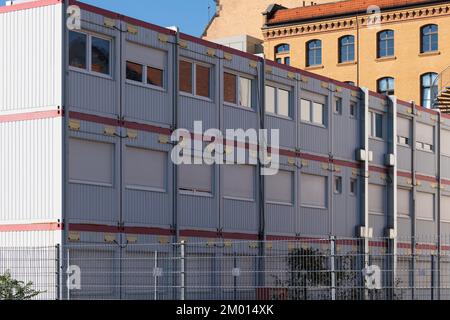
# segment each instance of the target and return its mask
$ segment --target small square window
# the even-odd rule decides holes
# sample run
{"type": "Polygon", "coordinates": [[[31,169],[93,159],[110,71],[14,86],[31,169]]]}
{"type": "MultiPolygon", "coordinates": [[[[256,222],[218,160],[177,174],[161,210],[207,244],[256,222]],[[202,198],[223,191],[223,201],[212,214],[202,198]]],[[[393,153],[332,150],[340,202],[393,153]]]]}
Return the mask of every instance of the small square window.
{"type": "Polygon", "coordinates": [[[210,68],[204,66],[198,65],[196,65],[196,94],[197,96],[206,97],[210,97],[210,68]]]}
{"type": "Polygon", "coordinates": [[[350,116],[354,118],[356,118],[357,114],[356,111],[357,113],[357,108],[356,103],[352,102],[351,104],[350,102],[350,116]]]}
{"type": "Polygon", "coordinates": [[[163,87],[163,70],[151,67],[147,67],[147,84],[154,85],[154,86],[163,87]]]}
{"type": "Polygon", "coordinates": [[[342,194],[342,177],[335,177],[334,182],[334,193],[337,194],[342,194]]]}
{"type": "Polygon", "coordinates": [[[185,61],[180,61],[179,66],[179,81],[180,91],[193,94],[192,93],[193,89],[192,78],[192,63],[185,61]]]}
{"type": "Polygon", "coordinates": [[[351,179],[350,182],[350,194],[354,196],[356,195],[357,185],[357,180],[355,179],[351,179]]]}
{"type": "Polygon", "coordinates": [[[342,98],[339,97],[335,99],[335,101],[334,112],[339,115],[343,114],[342,113],[342,98]]]}
{"type": "Polygon", "coordinates": [[[92,52],[91,55],[91,70],[94,72],[108,75],[110,72],[110,41],[92,36],[91,41],[91,48],[92,52]]]}
{"type": "Polygon", "coordinates": [[[142,82],[143,74],[143,66],[140,64],[135,63],[127,61],[126,64],[126,79],[138,82],[142,82]]]}

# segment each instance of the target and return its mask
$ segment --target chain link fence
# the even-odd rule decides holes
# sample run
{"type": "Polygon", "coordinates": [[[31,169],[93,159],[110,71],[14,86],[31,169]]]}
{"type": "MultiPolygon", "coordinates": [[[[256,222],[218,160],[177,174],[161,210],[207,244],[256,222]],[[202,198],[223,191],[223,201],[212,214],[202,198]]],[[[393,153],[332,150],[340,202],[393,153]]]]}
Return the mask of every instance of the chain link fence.
{"type": "Polygon", "coordinates": [[[121,246],[114,244],[91,245],[78,243],[63,247],[35,248],[0,248],[0,275],[9,269],[14,278],[26,282],[32,281],[34,289],[42,292],[36,299],[88,299],[193,300],[417,300],[450,300],[450,242],[427,239],[352,239],[331,237],[322,239],[300,239],[293,241],[232,241],[186,242],[171,244],[132,244],[121,246]]]}

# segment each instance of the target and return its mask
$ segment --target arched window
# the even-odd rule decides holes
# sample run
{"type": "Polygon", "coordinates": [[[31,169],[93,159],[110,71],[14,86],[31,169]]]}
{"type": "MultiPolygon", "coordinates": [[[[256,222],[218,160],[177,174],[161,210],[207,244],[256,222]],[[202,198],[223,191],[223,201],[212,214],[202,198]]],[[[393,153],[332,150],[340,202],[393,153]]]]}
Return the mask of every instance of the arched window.
{"type": "Polygon", "coordinates": [[[288,44],[280,44],[275,47],[275,61],[280,64],[283,64],[290,65],[290,58],[289,54],[290,50],[290,45],[288,44]]]}
{"type": "Polygon", "coordinates": [[[394,31],[392,30],[385,30],[380,32],[379,32],[377,36],[378,58],[394,56],[394,31]]]}
{"type": "Polygon", "coordinates": [[[431,108],[431,105],[437,93],[437,84],[435,81],[438,75],[439,74],[435,73],[431,72],[432,73],[427,73],[422,75],[421,78],[421,104],[422,106],[427,108],[431,108]]]}
{"type": "Polygon", "coordinates": [[[389,95],[394,95],[395,91],[395,82],[394,78],[390,77],[386,77],[379,79],[377,82],[377,89],[378,93],[389,95]]]}
{"type": "Polygon", "coordinates": [[[350,62],[355,60],[355,40],[354,36],[350,35],[348,36],[344,36],[339,39],[339,63],[350,62]]]}
{"type": "Polygon", "coordinates": [[[290,45],[288,44],[280,44],[275,47],[275,52],[276,54],[281,53],[288,53],[290,50],[290,45]]]}
{"type": "Polygon", "coordinates": [[[320,40],[312,40],[306,43],[306,53],[307,51],[306,60],[306,65],[309,66],[317,66],[322,64],[322,41],[320,40]]]}
{"type": "Polygon", "coordinates": [[[424,53],[429,52],[438,51],[438,26],[434,24],[430,24],[430,25],[423,26],[421,29],[421,52],[424,53]]]}

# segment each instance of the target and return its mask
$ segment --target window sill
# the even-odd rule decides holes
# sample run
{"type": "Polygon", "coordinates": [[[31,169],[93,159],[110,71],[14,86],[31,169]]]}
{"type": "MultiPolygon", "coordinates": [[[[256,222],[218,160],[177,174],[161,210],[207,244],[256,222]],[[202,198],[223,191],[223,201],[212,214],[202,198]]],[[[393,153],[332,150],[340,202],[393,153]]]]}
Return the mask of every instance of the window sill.
{"type": "Polygon", "coordinates": [[[253,203],[254,201],[254,199],[247,198],[243,198],[235,197],[224,196],[223,199],[228,200],[237,201],[253,203]]]}
{"type": "Polygon", "coordinates": [[[432,56],[441,55],[441,52],[439,51],[430,51],[428,52],[423,52],[419,53],[418,57],[423,57],[432,56]]]}
{"type": "Polygon", "coordinates": [[[418,151],[430,154],[434,154],[435,152],[434,151],[426,150],[418,148],[416,148],[416,151],[418,151]]]}
{"type": "Polygon", "coordinates": [[[133,191],[138,191],[151,192],[162,193],[166,193],[166,190],[164,189],[150,187],[138,186],[126,186],[125,189],[133,191]]]}
{"type": "Polygon", "coordinates": [[[253,108],[249,107],[241,106],[234,104],[226,102],[224,102],[224,106],[235,108],[243,111],[254,112],[256,111],[253,108]]]}
{"type": "Polygon", "coordinates": [[[301,205],[302,208],[314,209],[327,210],[329,210],[325,207],[320,206],[308,205],[301,205]]]}
{"type": "Polygon", "coordinates": [[[411,146],[410,145],[397,143],[397,146],[400,147],[407,149],[411,149],[411,146]]]}
{"type": "Polygon", "coordinates": [[[276,205],[289,207],[293,207],[293,204],[292,203],[288,203],[273,201],[266,201],[266,204],[272,205],[276,205]]]}
{"type": "Polygon", "coordinates": [[[339,67],[350,66],[355,65],[358,63],[355,61],[349,61],[347,62],[341,62],[336,65],[339,67]]]}
{"type": "Polygon", "coordinates": [[[166,92],[165,88],[147,84],[140,82],[135,81],[127,79],[125,80],[126,84],[133,86],[141,87],[146,89],[150,89],[162,92],[166,92]]]}
{"type": "Polygon", "coordinates": [[[369,139],[375,141],[379,142],[383,142],[384,144],[385,140],[382,138],[369,136],[369,139]]]}
{"type": "Polygon", "coordinates": [[[113,184],[103,183],[91,182],[87,181],[75,180],[69,180],[69,184],[83,185],[88,186],[100,187],[107,188],[113,188],[113,184]]]}
{"type": "Polygon", "coordinates": [[[433,218],[423,218],[417,217],[417,220],[422,221],[429,222],[433,222],[436,220],[433,218]]]}
{"type": "Polygon", "coordinates": [[[328,128],[324,125],[314,123],[305,121],[303,120],[301,120],[301,124],[309,125],[312,126],[323,129],[327,129],[328,128]]]}
{"type": "Polygon", "coordinates": [[[214,198],[213,194],[212,193],[204,192],[200,192],[185,190],[179,190],[179,194],[181,195],[190,196],[198,197],[209,198],[214,198]]]}
{"type": "Polygon", "coordinates": [[[213,99],[201,96],[191,94],[179,91],[179,95],[183,97],[190,98],[207,102],[212,103],[214,102],[213,99]]]}
{"type": "Polygon", "coordinates": [[[397,57],[395,56],[389,56],[387,57],[376,58],[375,61],[377,62],[381,62],[390,61],[397,60],[397,57]]]}
{"type": "Polygon", "coordinates": [[[279,119],[292,121],[293,119],[291,117],[287,116],[280,115],[272,113],[266,113],[266,117],[267,116],[275,118],[279,118],[279,119]]]}
{"type": "Polygon", "coordinates": [[[79,73],[96,77],[101,78],[107,80],[113,80],[113,76],[100,73],[98,73],[93,71],[89,71],[85,69],[76,68],[76,67],[69,66],[69,71],[71,71],[79,73]]]}
{"type": "Polygon", "coordinates": [[[305,67],[305,70],[315,70],[324,69],[324,65],[312,65],[314,66],[309,66],[305,67]]]}

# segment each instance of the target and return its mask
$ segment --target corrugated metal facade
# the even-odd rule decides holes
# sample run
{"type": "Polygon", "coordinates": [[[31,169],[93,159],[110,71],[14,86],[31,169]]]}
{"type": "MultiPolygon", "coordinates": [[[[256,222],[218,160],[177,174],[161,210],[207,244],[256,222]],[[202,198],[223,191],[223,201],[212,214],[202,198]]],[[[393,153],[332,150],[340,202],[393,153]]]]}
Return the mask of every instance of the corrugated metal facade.
{"type": "MultiPolygon", "coordinates": [[[[35,25],[46,25],[49,30],[36,30],[37,54],[26,64],[39,66],[29,84],[21,85],[35,101],[20,100],[18,95],[1,95],[3,111],[28,109],[53,105],[65,105],[65,118],[1,122],[1,147],[8,155],[2,157],[2,190],[11,190],[2,193],[1,218],[8,222],[47,219],[63,219],[66,232],[65,238],[83,242],[103,242],[113,234],[116,242],[127,242],[127,234],[139,235],[133,241],[143,242],[185,238],[211,238],[266,239],[332,235],[352,237],[360,235],[357,231],[360,226],[373,228],[373,236],[386,236],[389,229],[395,228],[390,218],[398,215],[389,205],[396,196],[390,186],[392,182],[391,167],[386,166],[386,154],[391,152],[388,137],[397,137],[391,132],[395,122],[388,112],[394,106],[387,98],[371,93],[368,97],[358,88],[289,67],[277,65],[247,54],[85,5],[79,4],[82,9],[82,33],[108,39],[111,44],[111,76],[102,76],[68,67],[68,52],[60,47],[62,5],[57,5],[34,9],[0,14],[0,22],[8,29],[12,19],[22,19],[31,14],[35,25]],[[178,177],[177,168],[167,161],[163,186],[158,190],[131,187],[126,184],[125,160],[129,147],[169,154],[173,146],[166,139],[175,127],[193,130],[194,121],[202,121],[203,128],[234,129],[264,128],[280,130],[280,168],[292,175],[292,202],[285,204],[268,201],[262,191],[267,180],[255,175],[252,199],[243,200],[225,196],[223,166],[212,167],[211,191],[207,196],[179,191],[174,183],[178,177]],[[63,172],[69,173],[76,160],[69,152],[73,139],[97,143],[111,150],[110,173],[107,183],[88,183],[67,177],[62,187],[63,172]],[[163,57],[163,88],[155,88],[126,81],[125,73],[130,43],[158,51],[163,57]],[[177,59],[210,67],[210,99],[175,93],[177,59]],[[231,106],[224,102],[224,72],[253,79],[252,109],[231,106]],[[369,172],[365,172],[363,163],[356,159],[356,150],[364,148],[364,127],[370,121],[364,117],[366,108],[383,116],[382,138],[369,138],[369,148],[373,155],[369,172]],[[289,90],[289,117],[264,114],[264,89],[266,84],[289,90]],[[301,120],[301,98],[324,101],[324,125],[315,125],[301,120]],[[380,194],[381,212],[369,211],[369,223],[364,223],[364,198],[366,182],[382,189],[380,194]],[[309,204],[302,182],[308,176],[318,177],[324,184],[322,205],[309,204]],[[59,87],[60,64],[66,67],[64,92],[59,87]],[[37,83],[51,92],[40,90],[41,95],[32,95],[37,83]],[[343,185],[338,193],[335,189],[335,177],[340,177],[343,185]],[[338,98],[342,100],[342,109],[336,113],[335,103],[338,98]],[[45,12],[53,22],[39,23],[45,12]],[[64,156],[61,148],[63,136],[67,144],[64,156]],[[50,61],[47,51],[59,50],[50,61]],[[61,130],[64,121],[71,123],[61,130]],[[71,232],[82,235],[69,237],[71,232]]],[[[450,119],[434,112],[399,101],[398,115],[410,120],[409,146],[399,146],[396,166],[399,186],[411,192],[409,216],[398,217],[397,233],[403,236],[436,234],[450,231],[450,223],[438,220],[448,208],[440,206],[439,195],[450,191],[450,157],[440,155],[438,127],[450,130],[450,119]],[[416,150],[417,123],[427,124],[434,127],[433,151],[416,150]],[[417,213],[415,199],[418,192],[434,193],[433,219],[427,219],[417,213]]],[[[6,67],[5,56],[14,54],[3,49],[1,60],[6,71],[22,62],[7,61],[12,66],[6,67]]]]}

